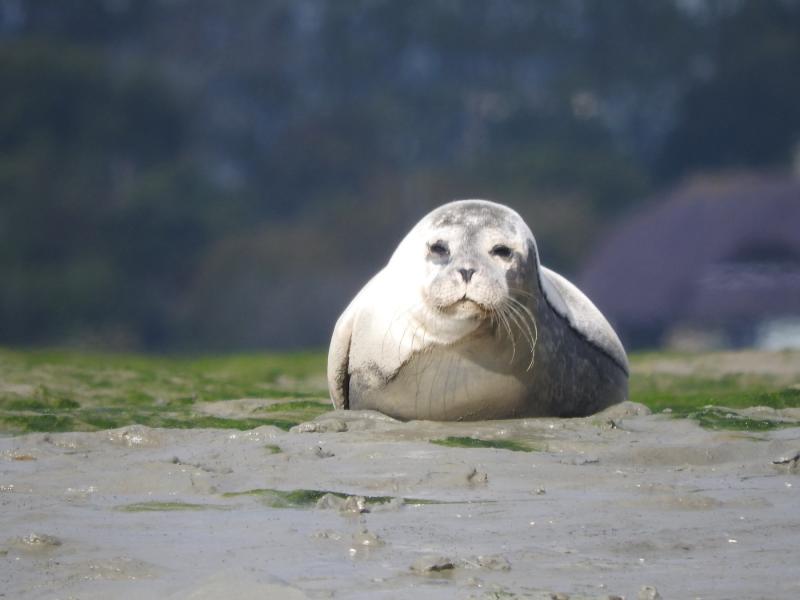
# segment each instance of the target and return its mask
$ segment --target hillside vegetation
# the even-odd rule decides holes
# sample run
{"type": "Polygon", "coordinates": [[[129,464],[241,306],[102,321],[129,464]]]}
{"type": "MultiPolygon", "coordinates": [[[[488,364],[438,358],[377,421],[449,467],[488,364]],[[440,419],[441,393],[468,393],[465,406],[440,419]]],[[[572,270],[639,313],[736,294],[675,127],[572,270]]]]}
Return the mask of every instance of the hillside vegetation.
{"type": "Polygon", "coordinates": [[[613,223],[690,173],[729,168],[789,170],[800,131],[800,4],[797,0],[557,2],[408,0],[400,2],[290,0],[96,1],[20,0],[0,5],[0,141],[0,345],[35,344],[141,351],[288,349],[324,345],[337,315],[361,284],[385,262],[403,233],[432,207],[455,198],[486,197],[514,206],[533,228],[545,263],[570,276],[613,223]]]}

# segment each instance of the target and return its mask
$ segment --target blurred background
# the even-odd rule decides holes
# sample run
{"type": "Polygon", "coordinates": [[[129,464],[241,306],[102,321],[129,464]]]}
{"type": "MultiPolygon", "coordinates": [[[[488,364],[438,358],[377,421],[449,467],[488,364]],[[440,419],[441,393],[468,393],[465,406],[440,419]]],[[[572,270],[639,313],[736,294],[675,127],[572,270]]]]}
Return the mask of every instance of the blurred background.
{"type": "Polygon", "coordinates": [[[0,0],[0,344],[76,346],[118,350],[203,352],[326,346],[336,317],[368,277],[384,264],[407,229],[433,207],[455,198],[482,197],[509,204],[522,214],[537,236],[543,262],[578,283],[613,322],[628,348],[788,347],[800,345],[800,0],[541,0],[226,0],[0,0]]]}

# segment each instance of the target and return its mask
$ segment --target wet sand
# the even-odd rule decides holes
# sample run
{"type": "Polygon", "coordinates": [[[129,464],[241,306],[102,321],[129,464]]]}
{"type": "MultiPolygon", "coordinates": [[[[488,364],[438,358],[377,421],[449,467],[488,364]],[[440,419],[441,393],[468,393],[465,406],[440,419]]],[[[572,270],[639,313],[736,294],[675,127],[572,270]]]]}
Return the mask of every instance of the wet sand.
{"type": "Polygon", "coordinates": [[[800,597],[800,516],[799,427],[752,433],[704,430],[693,421],[649,414],[644,406],[628,403],[587,419],[540,419],[471,423],[398,422],[371,412],[333,412],[287,432],[268,426],[248,431],[152,429],[136,426],[102,432],[37,434],[0,438],[0,598],[351,598],[355,599],[438,598],[794,598],[800,597]],[[534,451],[440,446],[430,441],[453,436],[515,441],[534,451]],[[328,496],[301,507],[281,507],[273,491],[302,490],[335,491],[366,499],[328,496]]]}

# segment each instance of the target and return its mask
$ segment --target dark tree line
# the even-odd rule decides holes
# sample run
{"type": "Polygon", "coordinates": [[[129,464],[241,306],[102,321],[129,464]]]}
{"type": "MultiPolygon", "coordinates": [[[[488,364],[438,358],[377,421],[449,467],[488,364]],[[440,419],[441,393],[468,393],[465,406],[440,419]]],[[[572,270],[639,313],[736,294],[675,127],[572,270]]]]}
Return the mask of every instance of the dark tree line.
{"type": "Polygon", "coordinates": [[[404,230],[430,207],[456,197],[488,197],[514,205],[530,221],[548,263],[569,272],[579,264],[603,230],[654,191],[693,171],[735,167],[787,168],[800,140],[800,2],[789,0],[618,1],[525,2],[314,0],[228,1],[0,0],[0,343],[85,343],[152,349],[293,346],[325,343],[333,319],[359,283],[385,260],[404,230]]]}

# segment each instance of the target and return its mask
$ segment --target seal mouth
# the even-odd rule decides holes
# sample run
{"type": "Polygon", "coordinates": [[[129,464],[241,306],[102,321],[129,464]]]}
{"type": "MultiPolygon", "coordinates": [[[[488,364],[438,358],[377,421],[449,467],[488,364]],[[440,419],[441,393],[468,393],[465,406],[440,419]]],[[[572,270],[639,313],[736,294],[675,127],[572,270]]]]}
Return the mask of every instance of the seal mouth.
{"type": "Polygon", "coordinates": [[[465,318],[486,318],[491,312],[479,302],[465,296],[458,300],[444,307],[440,307],[440,311],[450,316],[465,318]]]}

